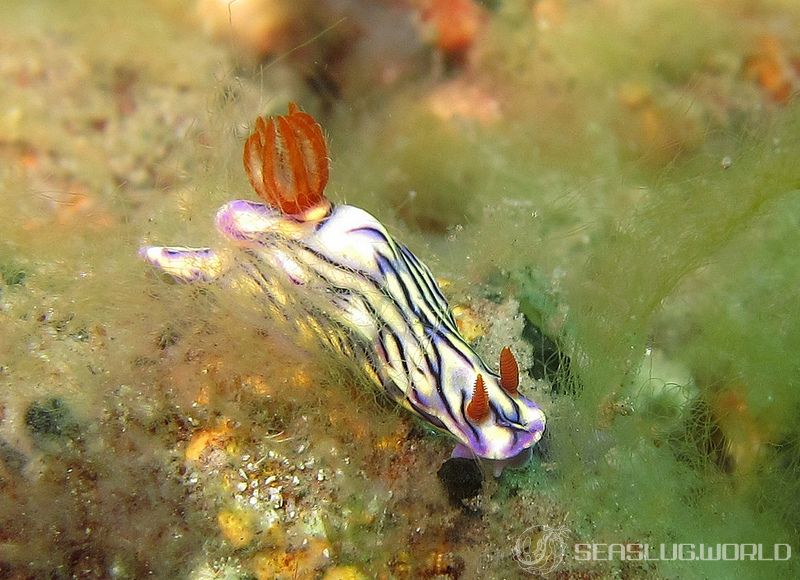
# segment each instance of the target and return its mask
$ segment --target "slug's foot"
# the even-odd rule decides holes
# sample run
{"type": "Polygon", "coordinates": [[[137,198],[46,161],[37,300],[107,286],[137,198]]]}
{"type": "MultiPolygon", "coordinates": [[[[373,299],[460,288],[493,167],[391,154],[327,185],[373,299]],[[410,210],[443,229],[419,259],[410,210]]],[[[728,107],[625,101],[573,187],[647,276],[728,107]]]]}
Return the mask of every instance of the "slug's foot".
{"type": "Polygon", "coordinates": [[[505,468],[517,469],[522,468],[528,463],[532,456],[532,448],[528,448],[523,450],[516,455],[505,459],[489,459],[477,457],[473,451],[468,447],[459,443],[453,450],[451,454],[451,459],[468,459],[479,460],[487,465],[491,467],[494,477],[499,478],[505,468]]]}

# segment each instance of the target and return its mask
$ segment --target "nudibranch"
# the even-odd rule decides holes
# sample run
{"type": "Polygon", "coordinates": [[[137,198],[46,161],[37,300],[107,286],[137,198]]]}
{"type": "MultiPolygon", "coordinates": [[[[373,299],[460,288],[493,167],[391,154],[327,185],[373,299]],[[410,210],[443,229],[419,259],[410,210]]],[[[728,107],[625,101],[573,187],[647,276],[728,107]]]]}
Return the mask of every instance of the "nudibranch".
{"type": "Polygon", "coordinates": [[[434,427],[453,436],[458,443],[452,455],[493,461],[496,475],[506,466],[523,464],[546,427],[543,410],[519,392],[519,366],[508,347],[500,352],[498,373],[487,366],[461,336],[447,302],[430,270],[406,247],[394,239],[377,219],[358,207],[333,203],[324,196],[329,167],[328,150],[322,130],[313,117],[290,103],[287,115],[259,118],[244,147],[243,165],[253,189],[266,203],[239,200],[226,203],[216,214],[216,227],[228,242],[227,249],[172,247],[143,247],[140,252],[146,261],[180,281],[246,285],[268,315],[314,335],[337,354],[354,359],[377,386],[396,402],[434,427]]]}

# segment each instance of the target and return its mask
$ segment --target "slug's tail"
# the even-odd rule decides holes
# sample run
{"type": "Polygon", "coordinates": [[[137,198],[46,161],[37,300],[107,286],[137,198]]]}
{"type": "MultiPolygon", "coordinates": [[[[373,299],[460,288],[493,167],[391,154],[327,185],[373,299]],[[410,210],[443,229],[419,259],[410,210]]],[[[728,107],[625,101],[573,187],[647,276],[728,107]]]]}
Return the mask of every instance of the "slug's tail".
{"type": "Polygon", "coordinates": [[[207,248],[170,247],[148,246],[140,249],[139,253],[142,258],[156,268],[170,276],[173,280],[181,282],[208,282],[218,277],[221,272],[222,264],[220,257],[212,250],[207,248]]]}
{"type": "Polygon", "coordinates": [[[256,193],[270,205],[283,213],[301,220],[309,219],[328,212],[330,205],[323,192],[328,180],[329,163],[327,146],[321,127],[310,115],[300,110],[296,104],[290,102],[287,115],[264,117],[259,117],[256,121],[255,131],[251,134],[244,146],[243,163],[249,180],[256,193]]]}

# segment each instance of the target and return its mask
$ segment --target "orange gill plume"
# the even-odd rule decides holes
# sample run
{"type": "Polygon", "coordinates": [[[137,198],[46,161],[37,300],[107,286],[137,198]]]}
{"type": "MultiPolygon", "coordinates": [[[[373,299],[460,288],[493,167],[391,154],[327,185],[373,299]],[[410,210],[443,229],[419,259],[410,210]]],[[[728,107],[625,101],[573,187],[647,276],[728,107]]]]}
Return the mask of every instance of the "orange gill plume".
{"type": "Polygon", "coordinates": [[[517,361],[509,347],[506,346],[501,350],[499,367],[500,375],[500,386],[508,393],[512,395],[518,393],[519,379],[519,369],[517,361]]]}
{"type": "Polygon", "coordinates": [[[259,196],[272,206],[289,215],[303,217],[312,210],[322,207],[326,212],[330,204],[323,193],[328,180],[329,159],[327,145],[321,128],[311,115],[304,112],[294,103],[289,103],[287,115],[257,118],[255,130],[245,142],[243,159],[245,170],[251,185],[259,196]]]}
{"type": "Polygon", "coordinates": [[[489,411],[489,405],[488,396],[482,375],[478,373],[475,384],[472,397],[466,408],[466,414],[473,422],[479,422],[488,417],[489,411]]]}

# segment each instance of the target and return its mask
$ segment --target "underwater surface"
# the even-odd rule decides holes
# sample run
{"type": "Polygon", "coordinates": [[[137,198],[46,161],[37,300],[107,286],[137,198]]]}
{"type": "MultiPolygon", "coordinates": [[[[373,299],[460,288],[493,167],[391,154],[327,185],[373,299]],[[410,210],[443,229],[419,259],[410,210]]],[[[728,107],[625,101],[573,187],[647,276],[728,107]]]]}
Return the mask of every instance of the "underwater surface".
{"type": "MultiPolygon", "coordinates": [[[[0,544],[0,578],[325,578],[772,578],[800,576],[800,163],[800,4],[793,0],[321,0],[11,0],[0,4],[0,544]],[[429,417],[409,412],[377,359],[344,345],[321,304],[337,287],[332,282],[299,306],[278,299],[278,309],[237,281],[189,283],[160,273],[139,256],[141,246],[226,247],[215,225],[216,210],[234,200],[260,201],[242,150],[261,117],[283,116],[294,102],[321,126],[323,149],[304,123],[300,141],[305,161],[331,158],[325,195],[337,207],[362,207],[427,267],[450,307],[440,317],[484,363],[485,405],[473,374],[461,385],[436,364],[420,385],[466,395],[459,419],[475,427],[496,419],[503,391],[500,353],[509,346],[520,371],[513,399],[535,401],[548,421],[541,440],[523,444],[531,459],[496,475],[493,461],[450,456],[457,441],[429,417]]],[[[412,320],[440,302],[422,292],[403,303],[412,320]]],[[[319,252],[342,261],[343,237],[321,237],[319,252]]],[[[297,162],[283,158],[274,171],[297,177],[297,162]]],[[[390,325],[384,310],[367,315],[378,330],[390,325]]]]}

